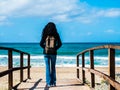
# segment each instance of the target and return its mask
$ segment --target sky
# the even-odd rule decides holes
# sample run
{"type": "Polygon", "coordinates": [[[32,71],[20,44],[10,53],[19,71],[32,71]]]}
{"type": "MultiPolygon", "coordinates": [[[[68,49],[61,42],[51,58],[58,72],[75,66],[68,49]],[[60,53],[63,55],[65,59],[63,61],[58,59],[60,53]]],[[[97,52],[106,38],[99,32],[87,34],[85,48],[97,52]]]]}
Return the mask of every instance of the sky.
{"type": "Polygon", "coordinates": [[[33,42],[31,43],[38,42],[39,42],[41,38],[41,34],[44,27],[48,22],[54,22],[60,35],[62,42],[90,42],[120,42],[120,0],[0,0],[0,43],[14,43],[12,42],[18,43],[16,42],[26,43],[33,42]]]}

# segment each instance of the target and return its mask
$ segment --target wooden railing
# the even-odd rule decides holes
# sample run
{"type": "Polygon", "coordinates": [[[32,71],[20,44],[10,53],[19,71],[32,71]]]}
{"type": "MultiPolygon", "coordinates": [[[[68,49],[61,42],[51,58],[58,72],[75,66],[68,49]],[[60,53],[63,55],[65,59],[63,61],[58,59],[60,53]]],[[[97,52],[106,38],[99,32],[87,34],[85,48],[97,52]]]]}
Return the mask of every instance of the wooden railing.
{"type": "Polygon", "coordinates": [[[77,54],[77,77],[80,81],[80,73],[79,75],[80,71],[80,70],[81,67],[82,72],[82,80],[83,84],[86,83],[85,78],[86,78],[85,75],[85,71],[86,71],[90,72],[91,76],[91,88],[95,88],[95,75],[97,75],[104,78],[105,80],[109,82],[110,86],[109,85],[109,90],[120,90],[120,83],[115,80],[115,49],[119,49],[120,51],[120,46],[108,45],[102,45],[104,46],[100,46],[88,49],[77,54]],[[109,75],[106,74],[94,69],[94,52],[95,50],[99,50],[100,49],[108,49],[108,61],[109,61],[108,65],[109,69],[108,72],[109,70],[109,75]],[[85,66],[85,53],[86,53],[89,52],[90,66],[90,68],[86,67],[85,66]],[[79,62],[80,62],[79,59],[80,61],[80,57],[81,55],[82,62],[82,66],[80,67],[79,62]]]}
{"type": "Polygon", "coordinates": [[[8,75],[8,89],[11,90],[14,88],[13,83],[13,72],[19,70],[20,70],[20,83],[23,82],[23,73],[24,75],[23,70],[26,69],[27,69],[27,78],[30,79],[30,66],[31,68],[30,63],[30,54],[25,52],[23,52],[19,50],[14,49],[12,48],[0,47],[0,50],[7,50],[8,52],[8,70],[7,70],[0,72],[0,77],[4,77],[2,76],[8,75]],[[13,52],[15,52],[19,53],[20,57],[20,67],[13,67],[13,52]],[[22,65],[25,63],[23,63],[24,61],[24,55],[27,55],[28,56],[27,61],[27,66],[22,65]]]}

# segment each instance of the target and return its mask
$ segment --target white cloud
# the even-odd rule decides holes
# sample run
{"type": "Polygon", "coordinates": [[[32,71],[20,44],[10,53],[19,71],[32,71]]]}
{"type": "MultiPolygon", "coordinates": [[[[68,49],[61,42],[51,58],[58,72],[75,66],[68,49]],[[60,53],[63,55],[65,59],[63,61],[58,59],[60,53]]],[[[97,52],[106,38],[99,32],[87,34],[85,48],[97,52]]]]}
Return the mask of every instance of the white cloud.
{"type": "Polygon", "coordinates": [[[107,29],[109,30],[104,31],[105,33],[110,34],[119,35],[120,33],[120,31],[118,31],[111,29],[107,29]]]}
{"type": "Polygon", "coordinates": [[[7,20],[7,16],[0,16],[0,26],[3,25],[11,25],[11,23],[7,20]]]}
{"type": "Polygon", "coordinates": [[[59,0],[61,1],[55,0],[4,0],[0,1],[0,8],[1,6],[0,11],[1,11],[0,14],[6,15],[9,14],[15,15],[13,14],[23,15],[21,14],[28,15],[35,15],[33,16],[40,15],[40,16],[44,15],[46,16],[47,15],[63,13],[67,12],[74,8],[76,4],[75,5],[76,0],[72,1],[66,0],[59,0]]]}
{"type": "Polygon", "coordinates": [[[20,9],[24,9],[24,7],[28,2],[30,0],[1,0],[0,3],[0,15],[4,15],[8,16],[13,14],[20,11],[18,10],[20,9]]]}
{"type": "Polygon", "coordinates": [[[115,31],[111,29],[109,29],[104,32],[108,33],[115,33],[115,31]]]}
{"type": "Polygon", "coordinates": [[[0,16],[0,22],[6,20],[6,16],[0,16]]]}
{"type": "Polygon", "coordinates": [[[105,16],[110,17],[119,17],[120,15],[120,9],[111,9],[107,11],[106,10],[105,16]]]}
{"type": "Polygon", "coordinates": [[[52,20],[53,20],[62,21],[60,22],[65,21],[70,21],[70,20],[66,14],[62,14],[64,15],[57,15],[53,17],[52,16],[52,20]]]}
{"type": "Polygon", "coordinates": [[[1,15],[7,17],[23,16],[40,16],[45,17],[45,16],[56,19],[61,18],[59,19],[63,18],[63,19],[65,18],[65,14],[68,12],[72,11],[76,6],[76,1],[78,0],[73,0],[75,1],[71,0],[72,1],[67,0],[59,0],[61,1],[57,0],[1,0],[0,3],[0,17],[1,19],[1,15]]]}
{"type": "Polygon", "coordinates": [[[120,17],[120,8],[104,9],[103,10],[101,9],[90,6],[86,3],[85,2],[81,2],[78,0],[0,0],[0,23],[4,22],[7,18],[12,17],[30,16],[32,16],[47,17],[49,19],[60,21],[62,21],[61,22],[74,20],[75,21],[77,20],[83,23],[90,23],[94,20],[100,17],[120,17]]]}
{"type": "Polygon", "coordinates": [[[111,9],[103,10],[99,10],[96,14],[96,16],[101,17],[99,16],[104,17],[120,17],[120,9],[116,8],[117,9],[113,8],[111,9]]]}

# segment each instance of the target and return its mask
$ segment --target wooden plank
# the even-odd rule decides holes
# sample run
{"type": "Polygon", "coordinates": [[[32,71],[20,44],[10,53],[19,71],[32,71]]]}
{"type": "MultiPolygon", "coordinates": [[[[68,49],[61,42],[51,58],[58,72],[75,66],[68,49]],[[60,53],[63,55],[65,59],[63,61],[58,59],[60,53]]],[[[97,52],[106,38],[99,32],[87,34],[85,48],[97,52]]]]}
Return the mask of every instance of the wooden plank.
{"type": "Polygon", "coordinates": [[[104,46],[99,46],[87,49],[77,54],[77,55],[81,55],[83,53],[89,52],[90,50],[94,50],[105,49],[110,48],[115,49],[119,49],[120,51],[120,46],[114,45],[102,45],[104,46]]]}
{"type": "MultiPolygon", "coordinates": [[[[77,64],[77,67],[79,67],[79,56],[77,56],[77,62],[76,60],[77,64]]],[[[77,68],[77,78],[79,78],[79,68],[77,68]]]]}
{"type": "MultiPolygon", "coordinates": [[[[108,51],[109,64],[109,74],[111,78],[115,79],[115,49],[113,49],[109,48],[108,51]]],[[[108,90],[115,90],[115,89],[111,84],[109,87],[110,89],[108,90]]]]}
{"type": "MultiPolygon", "coordinates": [[[[8,53],[8,69],[12,69],[13,67],[12,60],[13,62],[12,51],[13,50],[9,50],[8,53]]],[[[13,72],[9,72],[8,79],[8,89],[11,90],[12,90],[13,84],[13,72]]]]}
{"type": "Polygon", "coordinates": [[[30,67],[31,69],[30,64],[30,54],[28,54],[28,79],[30,79],[30,67]]]}
{"type": "MultiPolygon", "coordinates": [[[[82,67],[85,67],[85,57],[83,56],[85,56],[83,52],[82,57],[82,67]]],[[[82,80],[84,84],[85,82],[85,72],[82,68],[82,80]]]]}
{"type": "Polygon", "coordinates": [[[23,53],[20,53],[20,68],[21,66],[20,75],[20,82],[24,81],[23,80],[23,68],[22,70],[23,66],[23,53]]]}
{"type": "Polygon", "coordinates": [[[23,53],[28,55],[30,53],[25,52],[12,48],[4,47],[0,47],[1,50],[9,50],[14,51],[19,53],[23,53]]]}
{"type": "Polygon", "coordinates": [[[0,77],[2,77],[10,73],[11,71],[12,73],[12,69],[11,69],[4,71],[0,72],[0,77]]]}
{"type": "MultiPolygon", "coordinates": [[[[93,50],[90,50],[90,68],[93,69],[94,69],[94,54],[93,50]]],[[[95,86],[95,77],[94,73],[91,73],[91,87],[94,88],[95,86]]]]}
{"type": "Polygon", "coordinates": [[[2,77],[10,73],[10,72],[19,70],[24,69],[28,69],[28,66],[21,68],[20,67],[16,67],[11,69],[0,72],[0,77],[2,77]]]}

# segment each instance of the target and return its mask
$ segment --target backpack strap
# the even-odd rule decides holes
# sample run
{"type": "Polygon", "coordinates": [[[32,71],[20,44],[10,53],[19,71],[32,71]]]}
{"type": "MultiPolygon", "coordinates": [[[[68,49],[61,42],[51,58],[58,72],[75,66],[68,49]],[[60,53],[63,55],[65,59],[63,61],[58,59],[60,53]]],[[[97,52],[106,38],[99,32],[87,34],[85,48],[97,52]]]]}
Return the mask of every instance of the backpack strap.
{"type": "Polygon", "coordinates": [[[52,36],[48,36],[46,39],[46,47],[51,48],[55,48],[55,38],[52,36]]]}
{"type": "Polygon", "coordinates": [[[45,45],[46,43],[45,48],[45,53],[48,54],[55,54],[56,52],[55,46],[56,44],[55,37],[53,36],[47,36],[46,41],[45,45]]]}

